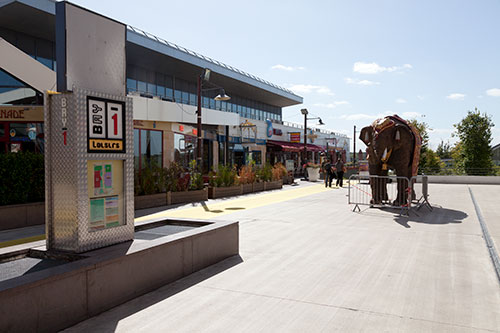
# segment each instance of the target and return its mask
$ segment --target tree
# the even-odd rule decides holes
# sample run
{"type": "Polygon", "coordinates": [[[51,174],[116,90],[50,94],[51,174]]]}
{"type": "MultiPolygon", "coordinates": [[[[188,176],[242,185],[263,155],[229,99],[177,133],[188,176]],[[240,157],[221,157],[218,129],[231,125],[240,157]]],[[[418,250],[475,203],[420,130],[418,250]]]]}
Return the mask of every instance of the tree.
{"type": "Polygon", "coordinates": [[[448,141],[445,143],[442,139],[436,150],[436,154],[442,159],[450,159],[452,158],[451,153],[451,146],[448,141]]]}
{"type": "Polygon", "coordinates": [[[482,115],[476,107],[474,111],[469,111],[466,117],[461,120],[458,124],[453,124],[456,129],[456,134],[459,138],[461,147],[460,151],[457,155],[458,160],[458,164],[463,166],[465,173],[469,175],[489,175],[494,174],[491,148],[490,144],[492,140],[492,135],[491,130],[494,125],[490,116],[485,113],[482,115]]]}

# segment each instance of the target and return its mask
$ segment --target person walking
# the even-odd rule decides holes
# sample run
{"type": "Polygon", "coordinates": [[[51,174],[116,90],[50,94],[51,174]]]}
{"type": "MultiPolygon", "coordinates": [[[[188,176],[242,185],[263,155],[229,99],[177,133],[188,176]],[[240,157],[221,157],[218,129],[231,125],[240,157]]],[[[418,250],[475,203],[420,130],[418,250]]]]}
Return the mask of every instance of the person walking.
{"type": "Polygon", "coordinates": [[[332,166],[329,160],[330,159],[325,159],[324,163],[323,161],[322,169],[324,174],[325,182],[325,187],[329,186],[330,187],[331,187],[333,176],[332,166]]]}
{"type": "Polygon", "coordinates": [[[342,187],[343,185],[343,178],[345,167],[343,162],[341,158],[339,158],[336,164],[336,168],[337,176],[336,186],[338,186],[342,187]]]}

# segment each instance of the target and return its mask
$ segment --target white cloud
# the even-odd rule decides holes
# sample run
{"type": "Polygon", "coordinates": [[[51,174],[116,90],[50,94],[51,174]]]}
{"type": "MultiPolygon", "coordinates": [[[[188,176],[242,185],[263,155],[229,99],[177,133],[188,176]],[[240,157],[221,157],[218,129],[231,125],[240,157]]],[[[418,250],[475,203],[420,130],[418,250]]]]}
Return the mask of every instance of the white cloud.
{"type": "Polygon", "coordinates": [[[424,100],[425,98],[425,96],[421,95],[417,95],[417,98],[420,100],[424,100]]]}
{"type": "Polygon", "coordinates": [[[419,117],[423,117],[421,116],[423,115],[417,112],[403,112],[401,115],[402,118],[407,120],[408,119],[414,119],[419,117]]]}
{"type": "Polygon", "coordinates": [[[325,104],[323,103],[317,103],[312,105],[316,107],[328,108],[332,109],[335,108],[340,105],[346,105],[351,104],[347,101],[335,101],[332,103],[325,104]]]}
{"type": "Polygon", "coordinates": [[[351,121],[363,120],[370,121],[376,120],[376,119],[384,117],[389,114],[392,114],[389,112],[382,114],[381,113],[374,115],[365,114],[361,113],[355,114],[345,114],[340,116],[340,119],[351,121]]]}
{"type": "Polygon", "coordinates": [[[353,66],[353,71],[358,73],[365,74],[375,74],[383,72],[392,72],[401,71],[405,69],[411,69],[414,67],[410,64],[405,64],[402,66],[395,66],[385,67],[378,64],[374,62],[370,63],[360,62],[355,62],[353,66]]]}
{"type": "Polygon", "coordinates": [[[464,100],[465,96],[466,96],[465,94],[457,93],[453,93],[445,97],[448,99],[453,100],[464,100]]]}
{"type": "Polygon", "coordinates": [[[346,83],[349,84],[363,85],[364,86],[380,85],[380,82],[373,81],[367,80],[362,80],[350,78],[345,78],[346,83]]]}
{"type": "Polygon", "coordinates": [[[406,100],[402,98],[398,98],[397,100],[396,98],[396,103],[398,103],[402,104],[407,103],[407,100],[406,100]]]}
{"type": "Polygon", "coordinates": [[[488,89],[486,92],[487,95],[490,96],[496,97],[500,97],[500,89],[498,88],[491,88],[493,89],[488,89]]]}
{"type": "Polygon", "coordinates": [[[287,66],[280,64],[278,64],[273,66],[272,65],[271,69],[275,69],[280,70],[289,71],[304,70],[305,68],[301,66],[294,67],[292,66],[287,66]]]}
{"type": "MultiPolygon", "coordinates": [[[[389,115],[393,115],[395,112],[388,110],[383,113],[373,114],[375,115],[369,114],[360,113],[356,114],[345,114],[340,116],[339,118],[342,119],[350,121],[356,121],[360,120],[373,121],[377,119],[382,118],[389,115]]],[[[401,114],[398,114],[404,119],[412,119],[417,118],[422,116],[420,113],[416,112],[405,112],[401,114]]]]}
{"type": "Polygon", "coordinates": [[[287,87],[295,93],[300,94],[305,94],[314,93],[323,94],[331,96],[335,95],[334,94],[329,88],[325,86],[313,85],[296,84],[294,85],[290,85],[287,87]]]}

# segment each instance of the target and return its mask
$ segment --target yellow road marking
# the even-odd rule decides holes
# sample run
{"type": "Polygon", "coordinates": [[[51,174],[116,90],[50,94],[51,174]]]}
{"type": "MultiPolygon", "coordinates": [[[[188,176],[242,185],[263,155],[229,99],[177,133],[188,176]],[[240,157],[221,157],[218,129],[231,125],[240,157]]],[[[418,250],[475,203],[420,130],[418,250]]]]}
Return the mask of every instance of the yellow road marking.
{"type": "MultiPolygon", "coordinates": [[[[213,218],[214,216],[218,216],[230,214],[240,210],[246,210],[286,201],[322,192],[329,190],[322,185],[318,184],[305,187],[269,193],[262,192],[253,196],[219,202],[207,205],[205,204],[194,207],[171,210],[167,210],[138,218],[135,219],[134,222],[140,222],[149,220],[153,218],[170,217],[205,219],[213,218]]],[[[0,243],[0,248],[22,244],[41,240],[45,239],[45,235],[37,235],[35,236],[6,241],[0,243]]]]}
{"type": "Polygon", "coordinates": [[[136,222],[142,222],[153,218],[168,217],[196,218],[203,219],[208,219],[217,216],[230,214],[240,210],[246,210],[263,206],[276,203],[290,200],[330,190],[319,184],[285,191],[280,191],[269,193],[258,194],[254,196],[231,200],[219,202],[211,204],[175,210],[168,210],[145,216],[135,219],[136,222]]]}
{"type": "Polygon", "coordinates": [[[33,236],[19,239],[11,240],[3,242],[0,243],[0,248],[2,248],[17,245],[32,242],[41,240],[45,239],[45,235],[35,235],[37,236],[33,236]]]}

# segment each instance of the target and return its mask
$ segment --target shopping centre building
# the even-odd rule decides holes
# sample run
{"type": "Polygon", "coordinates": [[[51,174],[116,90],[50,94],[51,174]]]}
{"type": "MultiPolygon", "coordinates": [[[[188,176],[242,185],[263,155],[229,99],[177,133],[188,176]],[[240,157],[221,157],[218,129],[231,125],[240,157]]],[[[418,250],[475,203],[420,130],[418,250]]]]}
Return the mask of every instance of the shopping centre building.
{"type": "MultiPolygon", "coordinates": [[[[290,167],[300,168],[304,137],[304,125],[289,123],[282,119],[282,108],[302,104],[303,98],[284,88],[205,56],[199,54],[127,25],[126,40],[126,81],[127,95],[133,99],[135,168],[143,168],[153,163],[164,167],[174,160],[185,166],[196,157],[197,137],[197,79],[207,68],[212,72],[206,87],[222,87],[231,98],[227,101],[213,100],[220,92],[216,89],[203,90],[201,99],[202,113],[203,164],[206,169],[225,163],[241,165],[254,160],[256,164],[282,162],[290,167]]],[[[0,0],[0,153],[23,151],[44,152],[43,95],[46,90],[56,90],[56,2],[49,0],[0,0]]],[[[327,130],[312,127],[307,130],[308,160],[318,161],[319,154],[328,150],[331,155],[349,159],[349,137],[327,130]]]]}

